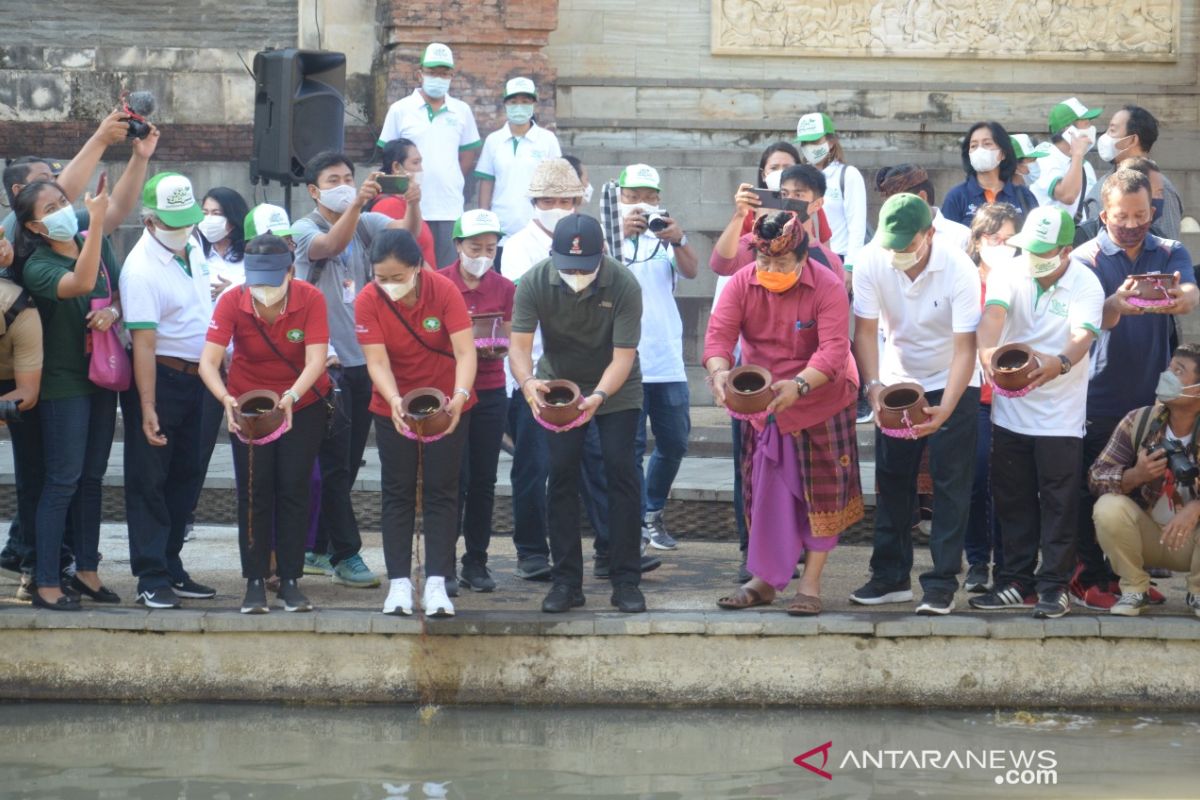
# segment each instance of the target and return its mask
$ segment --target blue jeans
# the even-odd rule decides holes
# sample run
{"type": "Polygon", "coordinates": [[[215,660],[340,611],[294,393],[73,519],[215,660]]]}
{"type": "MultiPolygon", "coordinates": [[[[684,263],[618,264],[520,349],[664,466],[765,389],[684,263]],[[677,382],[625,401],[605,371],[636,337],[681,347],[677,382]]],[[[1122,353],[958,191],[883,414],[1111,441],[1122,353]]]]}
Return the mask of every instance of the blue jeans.
{"type": "MultiPolygon", "coordinates": [[[[930,437],[915,440],[891,438],[876,430],[876,476],[878,488],[873,550],[870,565],[875,580],[892,587],[909,586],[913,561],[912,524],[917,496],[917,480],[923,451],[927,444],[931,451],[930,468],[934,485],[934,508],[930,541],[934,567],[919,577],[925,592],[955,592],[958,587],[958,575],[962,566],[963,545],[969,514],[969,499],[974,473],[978,418],[979,388],[967,387],[945,425],[930,437]]],[[[928,405],[939,404],[942,394],[940,390],[926,393],[928,405]]]]}
{"type": "MultiPolygon", "coordinates": [[[[7,424],[13,451],[14,485],[17,501],[17,512],[10,524],[8,540],[4,549],[4,556],[14,556],[19,560],[21,573],[33,574],[36,562],[36,515],[44,481],[45,466],[39,406],[21,414],[20,420],[7,424]]],[[[60,556],[60,568],[69,565],[73,559],[69,545],[72,538],[69,519],[60,556]]],[[[0,381],[0,395],[15,390],[15,381],[0,381]]]]}
{"type": "Polygon", "coordinates": [[[74,539],[73,546],[78,571],[95,571],[99,564],[99,539],[101,516],[101,483],[106,471],[115,429],[116,392],[99,390],[90,395],[42,401],[40,407],[45,478],[36,513],[37,566],[36,581],[39,587],[58,587],[61,581],[59,557],[69,516],[74,539]]]}
{"type": "Polygon", "coordinates": [[[642,501],[642,515],[664,510],[671,487],[687,451],[691,424],[688,386],[686,382],[645,383],[642,411],[635,442],[635,454],[637,459],[642,501]],[[655,437],[655,448],[644,471],[642,467],[647,437],[647,420],[652,427],[655,437]]]}
{"type": "Polygon", "coordinates": [[[537,423],[521,391],[513,391],[507,413],[509,433],[513,441],[514,451],[510,474],[512,490],[513,538],[519,560],[535,556],[550,557],[547,530],[547,482],[549,475],[549,453],[547,441],[548,432],[537,423]]]}
{"type": "Polygon", "coordinates": [[[991,454],[991,404],[980,403],[979,407],[974,480],[971,493],[971,505],[964,545],[968,566],[981,565],[985,567],[994,564],[997,571],[1004,565],[1001,540],[994,512],[990,464],[991,454]]]}
{"type": "Polygon", "coordinates": [[[124,457],[126,507],[131,571],[138,578],[137,592],[166,588],[189,578],[180,558],[185,530],[198,489],[204,481],[202,414],[204,398],[208,393],[199,377],[156,365],[156,408],[160,430],[167,440],[166,446],[151,446],[142,431],[142,415],[139,396],[136,386],[121,395],[123,419],[126,432],[124,457]]]}

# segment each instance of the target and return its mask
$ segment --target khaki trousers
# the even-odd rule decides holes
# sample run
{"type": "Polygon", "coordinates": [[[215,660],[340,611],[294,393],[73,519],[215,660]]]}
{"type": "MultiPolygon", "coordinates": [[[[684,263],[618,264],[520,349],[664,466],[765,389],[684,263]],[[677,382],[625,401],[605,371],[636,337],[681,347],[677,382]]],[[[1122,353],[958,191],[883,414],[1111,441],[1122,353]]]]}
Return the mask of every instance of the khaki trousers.
{"type": "Polygon", "coordinates": [[[1122,592],[1146,593],[1150,585],[1150,577],[1144,568],[1153,567],[1188,573],[1188,590],[1194,594],[1200,594],[1200,551],[1194,535],[1178,550],[1169,550],[1160,543],[1162,528],[1150,515],[1127,496],[1109,493],[1102,496],[1096,502],[1093,514],[1098,540],[1112,567],[1119,577],[1122,592]]]}

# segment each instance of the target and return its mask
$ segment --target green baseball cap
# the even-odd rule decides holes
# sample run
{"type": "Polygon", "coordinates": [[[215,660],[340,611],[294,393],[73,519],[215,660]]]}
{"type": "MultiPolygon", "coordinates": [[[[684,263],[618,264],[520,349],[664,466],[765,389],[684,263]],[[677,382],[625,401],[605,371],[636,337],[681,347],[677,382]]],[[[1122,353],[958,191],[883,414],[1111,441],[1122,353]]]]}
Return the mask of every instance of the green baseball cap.
{"type": "Polygon", "coordinates": [[[174,172],[162,172],[153,176],[145,186],[142,201],[144,208],[152,209],[161,221],[171,227],[181,227],[198,224],[204,217],[203,209],[196,202],[191,182],[184,176],[174,172]]]}
{"type": "Polygon", "coordinates": [[[1014,150],[1017,160],[1030,159],[1039,159],[1049,155],[1053,146],[1047,142],[1037,145],[1035,145],[1031,137],[1025,134],[1016,134],[1009,137],[1014,150]]]}
{"type": "Polygon", "coordinates": [[[932,213],[928,204],[918,196],[910,193],[900,193],[891,196],[884,203],[880,211],[876,239],[883,248],[894,251],[901,251],[908,247],[917,234],[930,228],[932,224],[932,213]]]}
{"type": "Polygon", "coordinates": [[[455,223],[451,238],[456,240],[469,238],[486,233],[491,233],[499,236],[503,236],[498,215],[488,210],[476,209],[465,212],[455,223]]]}
{"type": "Polygon", "coordinates": [[[618,179],[618,186],[622,188],[648,188],[661,191],[659,172],[649,165],[639,163],[631,165],[622,170],[618,179]]]}
{"type": "Polygon", "coordinates": [[[802,115],[798,122],[794,141],[798,143],[806,143],[816,141],[830,134],[836,134],[836,130],[831,119],[826,113],[814,113],[802,115]]]}
{"type": "Polygon", "coordinates": [[[421,63],[422,67],[445,67],[454,68],[454,61],[451,49],[447,45],[435,42],[428,45],[424,53],[421,63]]]}
{"type": "Polygon", "coordinates": [[[1007,239],[1007,244],[1035,254],[1042,254],[1066,245],[1072,244],[1075,236],[1075,224],[1071,216],[1065,211],[1059,208],[1050,206],[1042,206],[1029,213],[1020,232],[1007,239]]]}
{"type": "Polygon", "coordinates": [[[294,235],[286,211],[279,206],[268,204],[261,204],[252,208],[245,218],[244,227],[245,241],[249,241],[259,235],[266,233],[270,233],[281,237],[294,235]]]}
{"type": "Polygon", "coordinates": [[[1071,97],[1055,105],[1049,115],[1049,131],[1053,136],[1060,133],[1079,119],[1094,119],[1104,112],[1102,108],[1089,109],[1085,106],[1075,97],[1071,97]]]}

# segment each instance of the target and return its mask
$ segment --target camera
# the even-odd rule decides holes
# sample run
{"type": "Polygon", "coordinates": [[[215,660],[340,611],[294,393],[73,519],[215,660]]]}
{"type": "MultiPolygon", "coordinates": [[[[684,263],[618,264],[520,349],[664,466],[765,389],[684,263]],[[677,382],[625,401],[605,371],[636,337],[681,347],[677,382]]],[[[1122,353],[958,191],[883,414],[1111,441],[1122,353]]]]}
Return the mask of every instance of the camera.
{"type": "Polygon", "coordinates": [[[1177,441],[1165,439],[1159,446],[1147,449],[1152,458],[1165,454],[1167,461],[1167,468],[1173,475],[1177,484],[1183,487],[1192,488],[1200,474],[1200,468],[1191,460],[1184,445],[1177,441]]]}
{"type": "Polygon", "coordinates": [[[151,127],[147,119],[156,109],[156,101],[154,95],[146,90],[129,93],[124,104],[124,110],[128,116],[126,123],[128,127],[126,139],[145,139],[150,133],[151,127]]]}
{"type": "Polygon", "coordinates": [[[659,209],[648,214],[647,221],[648,229],[652,232],[659,233],[671,226],[672,220],[668,211],[664,209],[659,209]]]}
{"type": "Polygon", "coordinates": [[[7,423],[20,421],[19,401],[0,401],[0,421],[7,423]]]}

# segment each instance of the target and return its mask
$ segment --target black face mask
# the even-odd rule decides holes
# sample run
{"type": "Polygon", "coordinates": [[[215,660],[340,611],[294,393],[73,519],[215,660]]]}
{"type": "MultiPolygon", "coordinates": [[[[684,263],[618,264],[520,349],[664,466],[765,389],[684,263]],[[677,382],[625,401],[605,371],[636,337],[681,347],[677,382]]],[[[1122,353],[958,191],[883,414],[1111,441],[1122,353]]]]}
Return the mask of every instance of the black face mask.
{"type": "Polygon", "coordinates": [[[1162,217],[1165,205],[1165,198],[1158,198],[1151,201],[1154,212],[1152,220],[1156,222],[1162,217]]]}
{"type": "Polygon", "coordinates": [[[801,222],[807,221],[809,217],[808,207],[810,202],[792,198],[782,199],[782,209],[786,211],[791,211],[796,213],[801,222]]]}

